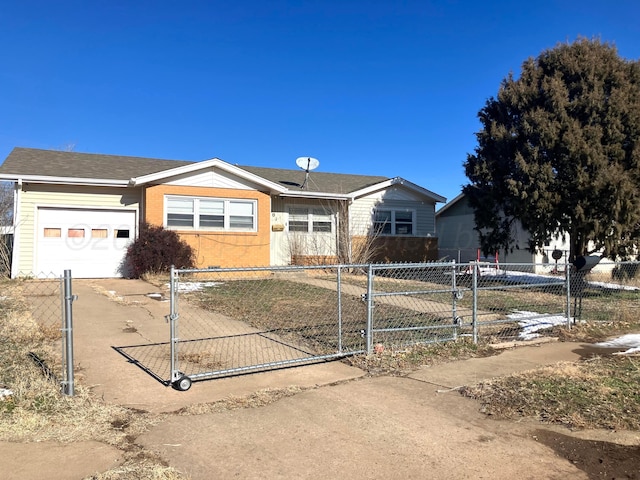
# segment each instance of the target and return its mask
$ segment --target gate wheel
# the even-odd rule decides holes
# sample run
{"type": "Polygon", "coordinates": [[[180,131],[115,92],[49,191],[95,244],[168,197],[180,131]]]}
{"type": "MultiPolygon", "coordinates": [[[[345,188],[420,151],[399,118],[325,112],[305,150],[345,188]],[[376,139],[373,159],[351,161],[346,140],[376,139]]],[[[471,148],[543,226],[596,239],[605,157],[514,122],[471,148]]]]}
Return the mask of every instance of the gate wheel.
{"type": "Polygon", "coordinates": [[[173,388],[179,391],[186,391],[190,389],[192,385],[192,380],[188,377],[189,376],[183,375],[171,384],[172,388],[173,388]]]}

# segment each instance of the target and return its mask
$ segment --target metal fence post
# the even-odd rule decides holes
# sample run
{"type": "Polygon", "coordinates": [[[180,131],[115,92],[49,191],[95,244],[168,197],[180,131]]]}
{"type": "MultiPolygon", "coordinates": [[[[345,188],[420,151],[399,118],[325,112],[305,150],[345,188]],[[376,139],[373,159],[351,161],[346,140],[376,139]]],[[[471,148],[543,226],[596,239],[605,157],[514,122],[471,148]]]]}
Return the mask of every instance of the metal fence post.
{"type": "Polygon", "coordinates": [[[337,304],[338,326],[338,353],[342,353],[342,310],[341,287],[341,268],[340,264],[337,269],[337,304]]]}
{"type": "Polygon", "coordinates": [[[366,316],[367,314],[366,339],[366,346],[367,354],[373,353],[373,344],[372,346],[373,334],[372,330],[373,328],[373,268],[369,263],[367,273],[367,288],[366,299],[367,309],[366,316]]]}
{"type": "Polygon", "coordinates": [[[472,335],[473,343],[476,344],[478,343],[478,327],[477,323],[478,307],[478,278],[479,266],[478,262],[473,262],[472,279],[472,335]]]}
{"type": "Polygon", "coordinates": [[[170,381],[172,382],[178,379],[179,375],[177,368],[177,364],[176,357],[177,353],[176,342],[177,342],[175,320],[177,316],[176,313],[176,287],[174,267],[173,264],[170,269],[170,313],[167,318],[170,326],[170,381]]]}
{"type": "Polygon", "coordinates": [[[567,323],[567,328],[571,328],[571,287],[570,289],[571,281],[571,275],[570,271],[569,264],[565,257],[565,281],[566,301],[567,323]]]}
{"type": "Polygon", "coordinates": [[[454,259],[451,263],[452,267],[451,275],[452,301],[452,322],[454,326],[453,334],[454,340],[457,340],[458,334],[458,329],[461,325],[457,313],[457,300],[462,297],[459,295],[463,292],[458,292],[457,287],[457,274],[456,276],[457,269],[456,262],[454,259]]]}
{"type": "Polygon", "coordinates": [[[63,393],[70,396],[74,396],[74,380],[73,337],[73,326],[72,303],[77,297],[72,294],[71,270],[64,270],[64,316],[65,322],[64,326],[65,338],[65,351],[66,373],[62,389],[63,393]]]}

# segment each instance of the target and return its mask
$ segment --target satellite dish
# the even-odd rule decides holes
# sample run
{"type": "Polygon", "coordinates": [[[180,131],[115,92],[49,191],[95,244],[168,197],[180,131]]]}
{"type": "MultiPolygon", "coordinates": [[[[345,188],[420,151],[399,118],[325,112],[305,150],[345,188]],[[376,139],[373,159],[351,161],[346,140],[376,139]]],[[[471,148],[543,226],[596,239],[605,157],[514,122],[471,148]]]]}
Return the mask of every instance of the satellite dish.
{"type": "Polygon", "coordinates": [[[296,163],[298,167],[308,172],[315,169],[319,166],[319,162],[316,158],[310,157],[300,157],[296,159],[296,163]]]}
{"type": "Polygon", "coordinates": [[[296,161],[297,166],[302,169],[306,171],[305,180],[303,184],[302,183],[301,189],[304,189],[307,185],[310,171],[316,169],[319,165],[319,161],[312,157],[298,157],[296,161]]]}

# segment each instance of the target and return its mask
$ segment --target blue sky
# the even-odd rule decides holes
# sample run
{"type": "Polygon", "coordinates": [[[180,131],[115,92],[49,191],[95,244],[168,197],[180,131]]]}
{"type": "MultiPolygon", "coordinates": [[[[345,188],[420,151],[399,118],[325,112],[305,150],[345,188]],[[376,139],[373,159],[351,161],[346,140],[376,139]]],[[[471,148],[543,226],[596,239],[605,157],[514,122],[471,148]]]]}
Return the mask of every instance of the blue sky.
{"type": "Polygon", "coordinates": [[[461,164],[476,145],[477,113],[510,71],[517,74],[523,61],[560,42],[574,41],[578,35],[615,43],[621,57],[640,59],[640,3],[634,0],[603,1],[447,1],[310,0],[162,1],[130,0],[56,1],[0,1],[0,159],[4,159],[14,146],[113,154],[197,161],[217,157],[235,164],[293,169],[298,156],[313,156],[320,161],[319,171],[401,176],[452,200],[466,181],[461,164]]]}

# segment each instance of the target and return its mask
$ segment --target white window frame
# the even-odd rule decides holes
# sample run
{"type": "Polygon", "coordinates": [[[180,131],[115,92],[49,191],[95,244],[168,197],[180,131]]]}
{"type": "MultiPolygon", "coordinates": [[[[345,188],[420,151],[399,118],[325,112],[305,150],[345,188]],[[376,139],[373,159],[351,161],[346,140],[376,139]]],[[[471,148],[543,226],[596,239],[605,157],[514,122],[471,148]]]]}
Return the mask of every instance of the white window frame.
{"type": "Polygon", "coordinates": [[[165,228],[175,230],[221,231],[240,232],[256,232],[258,223],[258,209],[257,200],[228,198],[190,196],[172,195],[165,195],[164,200],[164,224],[165,228]],[[185,200],[193,202],[191,212],[182,214],[192,217],[192,225],[188,226],[182,225],[169,225],[169,215],[176,212],[169,212],[169,205],[171,200],[185,200]],[[217,202],[221,203],[222,211],[220,215],[222,218],[222,227],[200,226],[201,216],[206,214],[204,206],[205,202],[217,202]],[[234,214],[233,207],[241,204],[250,205],[252,211],[251,215],[236,215],[239,217],[251,217],[251,228],[243,228],[236,226],[232,226],[234,214]]]}
{"type": "Polygon", "coordinates": [[[373,212],[373,222],[372,226],[375,234],[382,236],[416,236],[416,232],[417,224],[416,220],[417,216],[417,212],[415,209],[401,208],[376,208],[373,212]],[[390,232],[385,233],[376,225],[381,222],[376,222],[376,215],[380,212],[386,212],[390,213],[390,219],[389,223],[390,227],[390,232]],[[401,225],[408,224],[408,222],[400,221],[401,223],[397,220],[397,213],[411,213],[411,233],[398,233],[399,227],[401,225]]]}
{"type": "Polygon", "coordinates": [[[335,229],[334,212],[330,209],[318,206],[309,206],[294,205],[286,207],[289,216],[287,224],[287,230],[292,233],[325,234],[329,234],[334,233],[335,229]],[[291,228],[292,217],[296,215],[304,215],[296,211],[305,211],[306,220],[304,221],[307,225],[306,230],[292,229],[291,228]],[[330,231],[315,228],[318,222],[329,223],[330,227],[330,231]],[[325,213],[317,213],[322,210],[325,213]]]}

